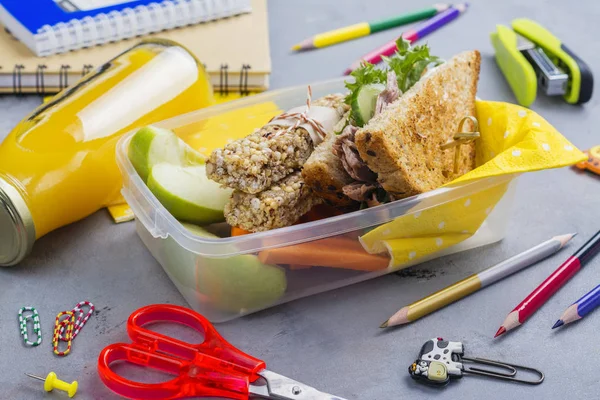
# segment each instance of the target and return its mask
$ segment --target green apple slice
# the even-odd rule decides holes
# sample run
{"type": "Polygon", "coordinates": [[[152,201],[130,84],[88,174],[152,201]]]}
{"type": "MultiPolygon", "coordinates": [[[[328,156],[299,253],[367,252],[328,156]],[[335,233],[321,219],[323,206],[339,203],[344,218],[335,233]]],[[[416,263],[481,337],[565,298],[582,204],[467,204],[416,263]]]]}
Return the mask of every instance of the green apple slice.
{"type": "Polygon", "coordinates": [[[284,269],[274,265],[264,264],[254,255],[247,254],[224,258],[206,258],[198,257],[196,269],[197,290],[208,298],[215,307],[221,310],[238,313],[242,313],[266,307],[276,302],[285,294],[287,286],[286,274],[284,269]]]}
{"type": "Polygon", "coordinates": [[[139,129],[130,141],[128,156],[134,167],[144,182],[146,182],[153,166],[160,162],[169,162],[175,164],[181,164],[182,153],[178,143],[179,139],[172,131],[151,126],[139,129]]]}
{"type": "Polygon", "coordinates": [[[202,225],[224,221],[223,209],[233,190],[221,188],[219,184],[207,178],[204,165],[192,166],[184,166],[165,163],[161,163],[154,166],[151,170],[147,185],[150,190],[170,213],[179,220],[202,225]]]}
{"type": "Polygon", "coordinates": [[[193,166],[196,165],[203,165],[206,161],[206,157],[202,154],[195,150],[182,140],[178,138],[180,146],[183,148],[183,165],[193,166]]]}
{"type": "MultiPolygon", "coordinates": [[[[274,303],[284,295],[287,287],[286,271],[280,267],[263,263],[254,255],[239,255],[227,258],[219,258],[197,257],[195,266],[197,290],[207,297],[215,307],[221,310],[238,313],[265,307],[274,303]]],[[[206,238],[218,238],[215,235],[196,225],[182,223],[186,229],[198,236],[206,238]]]]}
{"type": "Polygon", "coordinates": [[[182,226],[195,235],[203,238],[216,239],[220,237],[199,226],[193,224],[182,222],[182,226]]]}
{"type": "MultiPolygon", "coordinates": [[[[197,292],[196,285],[196,279],[195,275],[196,265],[196,260],[199,256],[183,247],[170,235],[162,241],[162,262],[163,266],[173,281],[179,286],[192,289],[197,292]]],[[[212,239],[217,239],[218,237],[199,226],[182,222],[182,224],[187,230],[200,237],[212,239]]]]}
{"type": "MultiPolygon", "coordinates": [[[[171,278],[175,281],[178,286],[195,290],[207,299],[218,310],[237,313],[254,310],[268,306],[276,302],[285,294],[287,286],[286,274],[284,269],[274,265],[264,264],[254,255],[241,255],[225,258],[211,258],[200,256],[182,247],[170,236],[164,242],[164,252],[163,265],[171,278]]],[[[199,226],[186,223],[181,223],[187,230],[196,235],[204,238],[217,239],[218,237],[199,226]]]]}
{"type": "Polygon", "coordinates": [[[171,130],[159,128],[152,126],[149,126],[139,129],[130,141],[128,156],[134,167],[144,182],[147,182],[151,170],[153,166],[159,163],[169,163],[179,165],[199,165],[205,162],[204,156],[193,149],[179,138],[171,130]]]}

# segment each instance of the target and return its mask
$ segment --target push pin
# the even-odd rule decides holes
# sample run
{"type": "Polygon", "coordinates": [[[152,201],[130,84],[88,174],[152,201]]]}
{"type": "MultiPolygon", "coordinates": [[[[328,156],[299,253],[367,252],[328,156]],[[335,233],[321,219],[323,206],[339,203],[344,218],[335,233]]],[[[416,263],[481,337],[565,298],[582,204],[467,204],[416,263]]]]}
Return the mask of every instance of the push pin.
{"type": "Polygon", "coordinates": [[[57,378],[57,376],[54,372],[50,372],[45,379],[41,377],[27,373],[24,373],[29,377],[43,381],[44,381],[44,387],[45,391],[50,392],[54,389],[56,389],[67,392],[67,393],[70,398],[74,397],[77,391],[78,387],[78,382],[74,381],[70,384],[57,378]]]}

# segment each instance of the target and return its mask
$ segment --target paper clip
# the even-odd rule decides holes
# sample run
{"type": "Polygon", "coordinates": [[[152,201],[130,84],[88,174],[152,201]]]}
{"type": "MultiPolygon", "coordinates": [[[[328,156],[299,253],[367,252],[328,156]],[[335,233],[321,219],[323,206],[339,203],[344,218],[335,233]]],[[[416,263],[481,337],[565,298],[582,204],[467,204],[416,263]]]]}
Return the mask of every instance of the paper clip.
{"type": "Polygon", "coordinates": [[[460,378],[466,374],[479,375],[531,385],[536,385],[542,383],[545,377],[543,372],[534,368],[476,357],[472,358],[464,357],[464,347],[462,343],[449,341],[439,338],[433,338],[423,345],[417,359],[409,366],[408,371],[411,377],[416,380],[429,385],[441,387],[447,385],[452,378],[460,378]],[[520,379],[518,371],[528,371],[538,375],[538,379],[520,379]],[[482,368],[481,365],[494,367],[497,369],[482,368]],[[468,366],[469,362],[473,366],[468,366]]]}
{"type": "Polygon", "coordinates": [[[55,323],[52,342],[54,354],[61,356],[65,356],[69,354],[71,350],[72,344],[72,336],[74,328],[75,322],[75,313],[72,311],[63,311],[58,314],[56,318],[55,323]],[[59,351],[60,333],[62,327],[64,327],[65,331],[65,337],[64,339],[67,343],[67,348],[63,351],[59,351]],[[67,318],[60,319],[67,314],[67,318]]]}
{"type": "Polygon", "coordinates": [[[23,338],[25,345],[30,346],[37,346],[41,344],[42,340],[41,327],[40,322],[39,315],[37,311],[34,307],[22,307],[18,313],[19,324],[20,328],[20,332],[23,338]],[[30,341],[28,334],[27,323],[30,319],[33,323],[33,331],[36,335],[36,341],[34,342],[30,341]],[[26,312],[31,312],[31,314],[24,316],[22,315],[26,312]]]}
{"type": "MultiPolygon", "coordinates": [[[[71,310],[77,317],[74,324],[74,330],[72,335],[71,340],[74,340],[75,338],[86,323],[93,314],[95,310],[95,306],[91,302],[87,301],[81,301],[71,310]],[[89,308],[86,314],[82,309],[86,306],[90,307],[89,308]]],[[[60,326],[60,332],[59,339],[63,341],[67,341],[65,334],[65,326],[60,326]]]]}
{"type": "Polygon", "coordinates": [[[482,358],[475,358],[461,357],[460,359],[463,363],[468,362],[474,364],[493,366],[498,368],[507,370],[509,372],[501,372],[489,369],[477,367],[471,367],[463,366],[463,373],[479,375],[500,379],[513,381],[532,385],[536,385],[542,383],[545,377],[543,372],[535,368],[486,359],[482,358]],[[534,380],[528,380],[516,378],[518,370],[530,371],[538,375],[538,379],[534,380]]]}
{"type": "Polygon", "coordinates": [[[467,116],[462,119],[459,124],[458,128],[458,132],[454,135],[453,140],[441,146],[442,150],[445,150],[450,148],[455,147],[454,165],[454,174],[458,173],[458,170],[460,158],[460,146],[462,145],[471,143],[477,139],[479,139],[481,135],[480,134],[478,125],[478,121],[475,117],[471,116],[467,116]],[[463,132],[463,128],[466,121],[471,121],[473,125],[473,130],[469,131],[463,132]]]}

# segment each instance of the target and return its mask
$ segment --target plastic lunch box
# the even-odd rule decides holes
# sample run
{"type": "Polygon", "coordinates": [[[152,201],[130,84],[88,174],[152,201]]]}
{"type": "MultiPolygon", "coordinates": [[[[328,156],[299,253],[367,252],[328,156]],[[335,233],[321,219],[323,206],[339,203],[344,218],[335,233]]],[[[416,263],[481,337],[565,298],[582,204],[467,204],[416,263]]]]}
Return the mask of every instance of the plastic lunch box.
{"type": "MultiPolygon", "coordinates": [[[[134,131],[123,136],[117,147],[117,160],[124,179],[123,195],[135,214],[138,234],[192,308],[204,315],[213,322],[221,322],[296,299],[374,278],[428,260],[495,242],[503,239],[516,184],[515,176],[487,178],[450,188],[440,188],[426,193],[372,208],[270,231],[234,237],[210,238],[198,235],[187,229],[162,206],[139,177],[126,156],[129,143],[134,131]],[[506,187],[504,194],[474,234],[457,244],[399,265],[374,271],[325,267],[313,265],[299,267],[291,261],[284,265],[267,265],[259,261],[260,252],[306,243],[327,245],[333,239],[356,240],[370,230],[406,215],[418,216],[422,211],[438,208],[450,202],[491,189],[500,185],[506,187]]],[[[186,126],[202,126],[202,122],[231,111],[267,102],[273,102],[283,111],[306,102],[307,86],[299,86],[265,93],[186,114],[155,124],[162,127],[173,129],[186,126]]],[[[343,78],[311,85],[314,99],[327,94],[344,91],[343,78]]],[[[346,255],[340,250],[339,259],[343,260],[346,255]]],[[[222,231],[228,231],[228,227],[222,226],[222,231]]]]}

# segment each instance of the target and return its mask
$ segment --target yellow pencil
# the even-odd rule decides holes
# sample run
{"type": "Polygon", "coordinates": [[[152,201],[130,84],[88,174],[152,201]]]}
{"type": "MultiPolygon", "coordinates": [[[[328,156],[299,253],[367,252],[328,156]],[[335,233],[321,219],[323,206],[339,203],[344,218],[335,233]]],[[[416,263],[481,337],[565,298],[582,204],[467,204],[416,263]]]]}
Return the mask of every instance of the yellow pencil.
{"type": "Polygon", "coordinates": [[[292,47],[292,50],[296,51],[309,50],[324,47],[351,40],[385,30],[433,17],[438,13],[449,8],[449,4],[436,4],[434,6],[424,9],[373,22],[364,22],[318,34],[292,47]]]}
{"type": "Polygon", "coordinates": [[[470,276],[401,309],[379,327],[384,328],[408,323],[416,320],[498,281],[535,263],[557,252],[576,235],[574,234],[567,234],[554,237],[553,238],[481,272],[470,276]]]}

